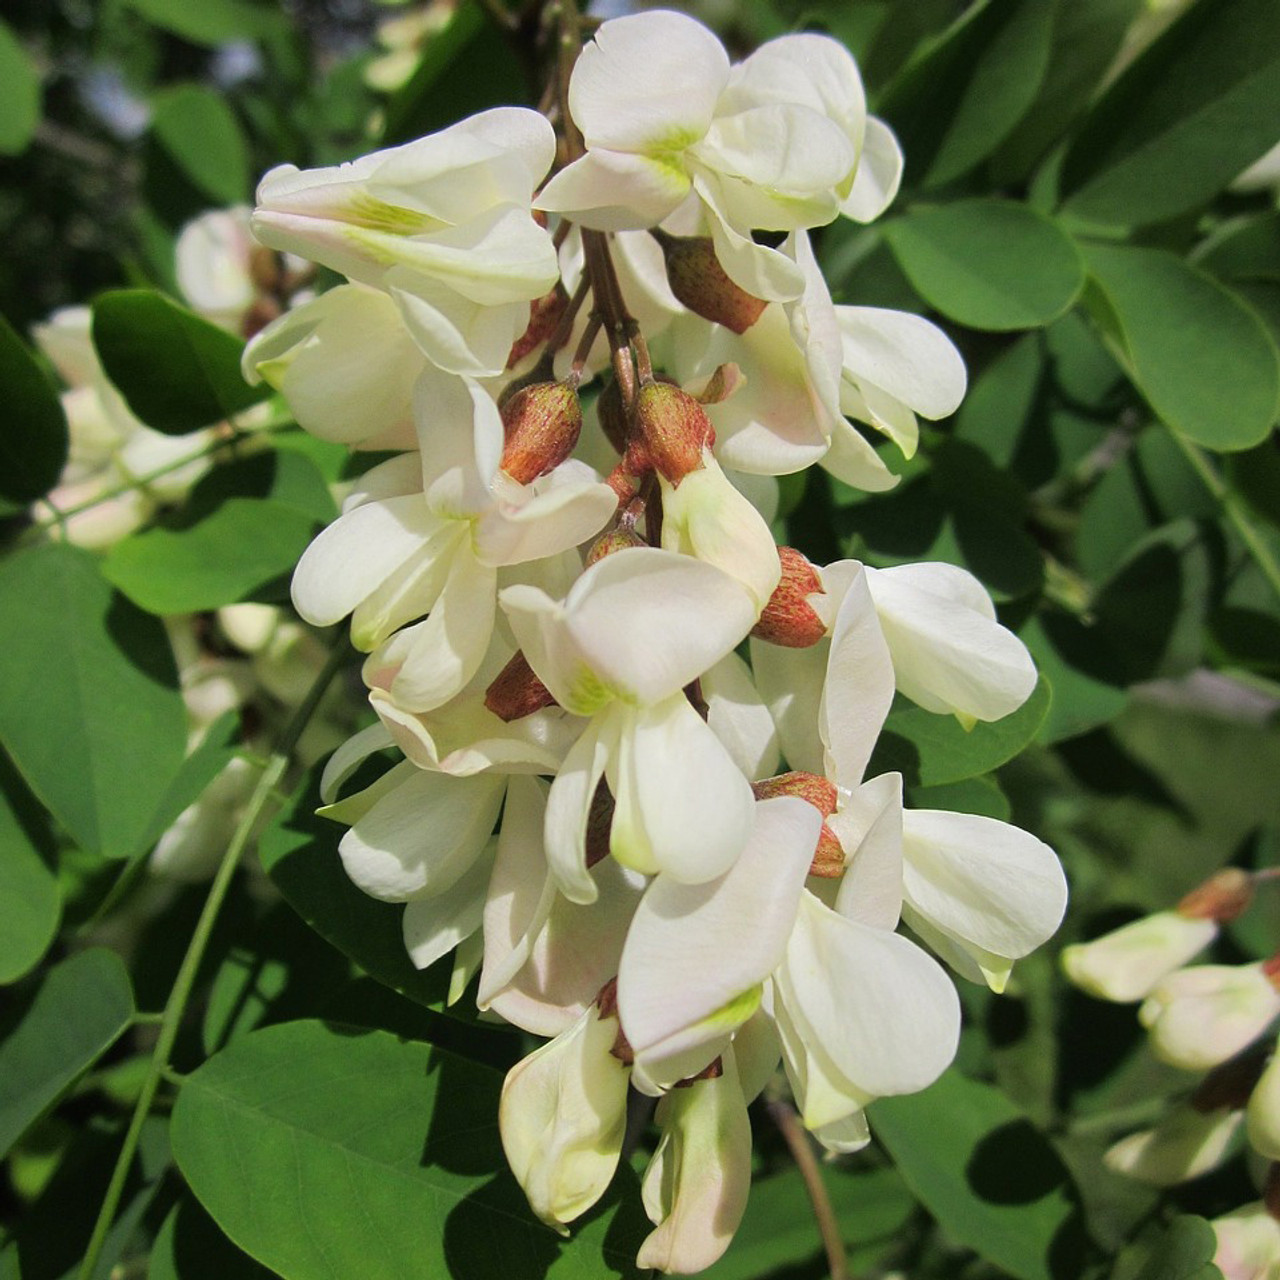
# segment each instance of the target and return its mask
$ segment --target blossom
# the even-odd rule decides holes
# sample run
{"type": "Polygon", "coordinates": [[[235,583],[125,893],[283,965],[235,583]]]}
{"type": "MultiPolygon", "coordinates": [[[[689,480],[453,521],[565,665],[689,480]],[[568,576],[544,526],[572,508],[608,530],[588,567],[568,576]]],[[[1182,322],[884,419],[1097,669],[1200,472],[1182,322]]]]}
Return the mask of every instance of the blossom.
{"type": "Polygon", "coordinates": [[[1217,923],[1208,919],[1192,919],[1170,909],[1143,917],[1096,939],[1064,948],[1061,957],[1062,966],[1071,981],[1098,998],[1119,1002],[1141,1001],[1165,977],[1183,966],[1210,943],[1218,933],[1217,923]]]}
{"type": "Polygon", "coordinates": [[[1219,1166],[1235,1148],[1242,1120],[1241,1112],[1230,1108],[1202,1111],[1190,1106],[1179,1106],[1170,1111],[1155,1128],[1131,1134],[1112,1146],[1104,1155],[1104,1162],[1109,1169],[1153,1186],[1166,1187],[1195,1178],[1219,1166]]]}
{"type": "Polygon", "coordinates": [[[478,376],[501,372],[513,342],[528,322],[530,302],[552,288],[559,273],[550,237],[529,215],[530,193],[551,164],[556,141],[546,118],[523,108],[497,108],[468,118],[436,134],[335,167],[302,171],[289,164],[271,170],[260,183],[251,227],[261,243],[318,261],[354,281],[387,291],[429,362],[449,372],[478,376]]]}
{"type": "Polygon", "coordinates": [[[1249,1098],[1245,1113],[1249,1143],[1255,1151],[1272,1161],[1280,1161],[1280,1054],[1278,1045],[1273,1047],[1271,1057],[1249,1098]]]}
{"type": "Polygon", "coordinates": [[[701,24],[679,13],[656,11],[605,21],[577,60],[569,87],[569,109],[585,140],[588,152],[552,178],[535,201],[538,208],[566,214],[583,226],[612,232],[658,225],[689,200],[706,221],[725,272],[748,293],[766,299],[795,297],[804,286],[792,262],[751,240],[752,228],[786,231],[831,222],[851,190],[859,152],[847,129],[811,104],[753,95],[750,73],[732,87],[729,59],[718,39],[701,24]]]}
{"type": "Polygon", "coordinates": [[[1212,1263],[1222,1272],[1224,1280],[1280,1280],[1280,1224],[1264,1203],[1258,1200],[1210,1221],[1218,1241],[1212,1263]]]}

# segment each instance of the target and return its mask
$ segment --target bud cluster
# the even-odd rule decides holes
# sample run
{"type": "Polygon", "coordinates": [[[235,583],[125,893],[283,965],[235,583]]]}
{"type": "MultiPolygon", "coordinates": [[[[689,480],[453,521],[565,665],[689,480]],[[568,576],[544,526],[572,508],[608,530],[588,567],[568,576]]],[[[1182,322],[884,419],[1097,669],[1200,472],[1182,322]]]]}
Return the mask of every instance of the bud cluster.
{"type": "Polygon", "coordinates": [[[719,1258],[744,1211],[751,1166],[748,1105],[781,1068],[806,1126],[832,1152],[868,1142],[867,1102],[926,1088],[953,1059],[961,1017],[953,973],[1001,991],[1014,964],[1054,933],[1066,903],[1058,858],[1028,832],[984,816],[906,808],[899,774],[864,776],[895,692],[966,725],[1009,715],[1033,692],[1036,668],[977,580],[952,565],[814,564],[772,536],[778,477],[817,464],[864,490],[891,488],[896,478],[857,420],[911,456],[918,415],[946,417],[964,394],[964,365],[944,334],[917,316],[833,304],[807,233],[841,215],[869,222],[891,201],[902,160],[890,130],[867,116],[857,66],[839,43],[817,34],[781,37],[734,65],[713,33],[680,13],[649,11],[600,24],[563,87],[573,123],[514,108],[488,111],[426,138],[328,170],[274,169],[261,183],[252,228],[263,244],[325,264],[346,282],[285,312],[248,345],[245,370],[281,389],[302,426],[323,438],[395,454],[355,480],[339,516],[305,551],[292,581],[295,606],[315,626],[349,621],[378,723],[337,751],[325,777],[326,813],[350,825],[339,846],[346,874],[369,895],[404,905],[404,944],[420,968],[454,955],[455,992],[475,976],[478,1007],[548,1041],[507,1075],[499,1118],[505,1152],[537,1215],[561,1231],[602,1196],[621,1157],[630,1094],[655,1096],[659,1136],[643,1184],[653,1226],[638,1264],[689,1273],[719,1258]],[[405,759],[365,792],[339,797],[361,760],[394,745],[405,759]]]}

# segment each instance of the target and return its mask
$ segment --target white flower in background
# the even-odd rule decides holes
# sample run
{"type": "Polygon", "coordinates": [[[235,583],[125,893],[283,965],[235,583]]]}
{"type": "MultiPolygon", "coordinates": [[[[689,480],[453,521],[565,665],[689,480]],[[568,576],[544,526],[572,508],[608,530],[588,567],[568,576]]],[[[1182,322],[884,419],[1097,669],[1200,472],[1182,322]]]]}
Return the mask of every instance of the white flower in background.
{"type": "Polygon", "coordinates": [[[1212,942],[1219,931],[1218,923],[1209,919],[1191,919],[1173,909],[1142,917],[1094,940],[1065,948],[1061,955],[1061,963],[1069,979],[1084,990],[1099,998],[1122,1003],[1141,1000],[1164,978],[1187,963],[1212,942]]]}
{"type": "Polygon", "coordinates": [[[1173,1108],[1155,1128],[1132,1133],[1109,1148],[1103,1159],[1109,1169],[1152,1186],[1167,1187],[1195,1178],[1216,1168],[1231,1155],[1238,1145],[1237,1141],[1243,1117],[1241,1112],[1228,1108],[1202,1112],[1189,1104],[1173,1108]]]}
{"type": "Polygon", "coordinates": [[[752,229],[784,231],[830,223],[851,191],[859,152],[847,129],[810,104],[752,98],[749,83],[720,100],[732,77],[728,57],[718,39],[693,18],[667,11],[654,11],[605,22],[579,57],[570,81],[569,108],[585,139],[587,152],[548,182],[535,203],[540,209],[563,213],[584,226],[611,232],[659,225],[687,202],[706,220],[720,264],[735,283],[758,298],[783,299],[798,296],[804,285],[793,262],[752,240],[752,229]]]}
{"type": "Polygon", "coordinates": [[[1280,1224],[1262,1201],[1252,1203],[1210,1221],[1218,1241],[1213,1261],[1226,1280],[1280,1280],[1280,1224]]]}
{"type": "Polygon", "coordinates": [[[1139,1009],[1139,1020],[1150,1032],[1152,1050],[1161,1060],[1190,1071],[1204,1071],[1225,1061],[1257,1039],[1280,1014],[1280,995],[1273,966],[1256,963],[1240,965],[1202,965],[1179,970],[1156,984],[1139,1009]]]}
{"type": "Polygon", "coordinates": [[[727,1048],[719,1072],[669,1091],[658,1105],[656,1116],[662,1134],[642,1180],[642,1198],[647,1215],[657,1226],[638,1250],[637,1265],[675,1274],[692,1274],[706,1269],[723,1255],[745,1212],[751,1179],[751,1133],[747,1105],[732,1048],[727,1048]]]}
{"type": "Polygon", "coordinates": [[[700,882],[723,874],[739,855],[752,826],[751,789],[723,745],[690,704],[683,689],[743,639],[757,613],[750,594],[726,573],[693,559],[653,548],[633,548],[605,556],[588,569],[560,602],[534,586],[518,585],[502,590],[500,601],[529,665],[563,709],[591,719],[553,782],[547,815],[547,856],[561,891],[573,902],[590,903],[597,893],[586,864],[586,823],[599,784],[604,778],[616,803],[609,841],[612,855],[644,875],[666,871],[679,881],[700,882]]]}
{"type": "Polygon", "coordinates": [[[254,251],[264,252],[250,230],[250,209],[245,205],[209,211],[186,223],[180,231],[174,246],[176,278],[179,288],[192,307],[208,320],[239,334],[246,313],[257,299],[258,289],[253,277],[252,262],[254,251]]]}
{"type": "Polygon", "coordinates": [[[619,1030],[616,1016],[605,1016],[594,1003],[566,1030],[511,1068],[504,1082],[499,1110],[499,1128],[506,1157],[536,1216],[559,1230],[590,1208],[606,1190],[618,1163],[625,1129],[629,1067],[612,1053],[619,1030]]]}
{"type": "Polygon", "coordinates": [[[404,454],[368,472],[344,505],[343,514],[313,541],[300,561],[293,578],[293,600],[302,616],[315,625],[328,625],[352,614],[352,643],[372,654],[364,671],[368,685],[383,688],[404,711],[428,711],[453,698],[474,676],[489,647],[494,621],[499,568],[557,555],[596,533],[616,508],[617,496],[584,465],[569,460],[528,485],[518,483],[502,470],[504,434],[497,406],[478,386],[461,379],[423,375],[415,396],[423,447],[422,455],[404,454]]]}
{"type": "Polygon", "coordinates": [[[332,168],[302,171],[288,164],[272,169],[260,182],[252,227],[261,243],[322,263],[352,280],[387,291],[428,361],[449,372],[478,376],[502,372],[512,345],[529,321],[529,303],[554,286],[559,272],[551,237],[529,214],[530,195],[553,161],[556,141],[550,124],[540,114],[523,108],[499,108],[475,115],[433,135],[332,168]]]}
{"type": "Polygon", "coordinates": [[[1249,1098],[1245,1113],[1249,1143],[1260,1154],[1271,1161],[1280,1161],[1280,1042],[1272,1047],[1270,1059],[1249,1098]]]}

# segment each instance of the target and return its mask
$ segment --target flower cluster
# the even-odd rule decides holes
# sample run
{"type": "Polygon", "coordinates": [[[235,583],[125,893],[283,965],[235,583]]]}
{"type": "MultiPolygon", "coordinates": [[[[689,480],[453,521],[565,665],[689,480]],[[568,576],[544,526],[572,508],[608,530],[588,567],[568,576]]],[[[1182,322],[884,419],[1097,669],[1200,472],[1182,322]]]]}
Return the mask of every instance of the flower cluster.
{"type": "Polygon", "coordinates": [[[1148,1032],[1154,1056],[1175,1067],[1203,1075],[1199,1085],[1154,1127],[1130,1134],[1111,1147],[1103,1158],[1110,1169],[1154,1186],[1169,1187],[1198,1177],[1220,1166],[1247,1141],[1262,1191],[1261,1198],[1213,1221],[1218,1243],[1214,1261],[1227,1280],[1271,1280],[1280,1275],[1280,1064],[1274,1025],[1280,1016],[1280,954],[1267,961],[1233,965],[1189,963],[1215,940],[1222,925],[1238,917],[1253,902],[1254,876],[1230,868],[1215,875],[1171,909],[1143,917],[1093,941],[1065,948],[1061,958],[1069,979],[1093,995],[1117,1002],[1139,1002],[1138,1018],[1148,1032]]]}
{"type": "Polygon", "coordinates": [[[895,692],[968,726],[1013,712],[1035,688],[1036,669],[975,578],[945,563],[877,569],[848,559],[820,567],[773,539],[776,478],[818,463],[849,484],[885,490],[896,478],[852,417],[911,456],[921,416],[947,416],[964,393],[964,365],[945,335],[915,315],[833,304],[808,233],[841,215],[869,221],[893,198],[902,161],[889,129],[867,115],[857,68],[843,47],[822,35],[783,36],[736,65],[706,28],[679,13],[650,12],[603,23],[572,69],[557,124],[527,109],[489,110],[432,136],[330,170],[273,169],[261,183],[252,228],[263,244],[324,263],[347,281],[282,315],[246,348],[246,371],[282,390],[302,425],[323,438],[395,453],[355,481],[339,517],[305,552],[292,582],[298,612],[318,626],[348,618],[377,721],[334,753],[322,783],[347,873],[368,895],[404,906],[404,944],[420,968],[453,954],[455,994],[476,979],[479,1007],[549,1041],[507,1075],[499,1116],[504,1148],[536,1214],[562,1231],[601,1197],[619,1161],[632,1091],[656,1097],[660,1138],[643,1182],[645,1208],[654,1224],[638,1262],[670,1272],[699,1271],[720,1256],[743,1213],[750,1170],[749,1104],[782,1065],[805,1125],[833,1152],[868,1142],[867,1103],[927,1087],[952,1060],[961,1020],[951,969],[1000,991],[1012,966],[1058,927],[1067,891],[1056,855],[1027,832],[984,816],[906,808],[899,774],[864,777],[895,692]],[[404,757],[366,790],[342,794],[362,762],[392,747],[404,757]]]}

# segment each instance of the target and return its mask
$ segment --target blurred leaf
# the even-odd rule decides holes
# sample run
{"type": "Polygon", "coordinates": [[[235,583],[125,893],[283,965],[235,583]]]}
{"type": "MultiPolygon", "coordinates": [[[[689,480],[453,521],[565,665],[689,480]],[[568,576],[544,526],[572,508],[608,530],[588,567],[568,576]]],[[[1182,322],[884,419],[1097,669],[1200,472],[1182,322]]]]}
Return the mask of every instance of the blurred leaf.
{"type": "MultiPolygon", "coordinates": [[[[804,1263],[822,1253],[822,1244],[802,1177],[795,1168],[753,1182],[748,1212],[722,1260],[700,1274],[707,1280],[754,1280],[783,1268],[804,1263]]],[[[862,1172],[844,1171],[834,1164],[823,1168],[823,1179],[845,1243],[854,1250],[878,1244],[882,1253],[888,1249],[914,1209],[915,1199],[894,1170],[884,1169],[862,1172]]]]}
{"type": "Polygon", "coordinates": [[[634,1276],[634,1250],[648,1226],[630,1197],[613,1213],[598,1211],[566,1242],[533,1218],[505,1164],[496,1128],[501,1075],[426,1044],[402,1041],[389,1034],[295,1022],[251,1033],[208,1061],[185,1080],[174,1112],[171,1135],[177,1164],[205,1208],[237,1245],[288,1280],[329,1280],[338,1275],[380,1280],[449,1275],[456,1280],[634,1276]]]}
{"type": "Polygon", "coordinates": [[[1180,1215],[1168,1224],[1167,1229],[1153,1228],[1150,1238],[1144,1239],[1127,1248],[1119,1255],[1110,1280],[1222,1280],[1222,1272],[1212,1263],[1217,1245],[1217,1238],[1211,1225],[1205,1219],[1189,1215],[1180,1215]]]}
{"type": "Polygon", "coordinates": [[[152,129],[157,139],[177,165],[202,193],[217,205],[233,205],[247,201],[250,195],[249,152],[240,124],[224,95],[213,89],[195,84],[181,84],[162,88],[152,99],[152,129]]]}
{"type": "Polygon", "coordinates": [[[1196,442],[1221,451],[1248,448],[1265,438],[1275,421],[1280,390],[1280,357],[1262,324],[1248,307],[1211,277],[1167,251],[1135,247],[1107,247],[1091,243],[1086,250],[1092,282],[1086,301],[1140,391],[1163,421],[1196,442]]]}
{"type": "Polygon", "coordinates": [[[57,543],[23,551],[0,567],[0,648],[7,657],[0,675],[0,736],[34,793],[85,849],[109,857],[129,857],[147,837],[152,817],[183,762],[186,738],[186,717],[171,649],[163,625],[111,590],[90,553],[57,543]]]}
{"type": "Polygon", "coordinates": [[[999,1090],[964,1077],[952,1069],[926,1091],[903,1098],[880,1098],[869,1107],[872,1131],[891,1154],[900,1172],[935,1218],[949,1233],[1018,1280],[1073,1280],[1080,1275],[1085,1246],[1075,1189],[1064,1165],[1049,1143],[999,1090]]]}
{"type": "Polygon", "coordinates": [[[1089,222],[1131,226],[1168,220],[1203,205],[1276,142],[1275,120],[1280,117],[1280,31],[1273,0],[1214,0],[1192,5],[1114,82],[1092,109],[1066,155],[1061,172],[1064,212],[1089,222]]]}
{"type": "Polygon", "coordinates": [[[1100,627],[1087,625],[1069,614],[1045,612],[1032,618],[1018,633],[1056,693],[1048,714],[1037,734],[1037,742],[1053,743],[1069,739],[1109,721],[1121,713],[1129,700],[1119,663],[1100,627]]]}
{"type": "Polygon", "coordinates": [[[902,269],[921,295],[947,317],[973,329],[1002,331],[1046,325],[1070,307],[1085,283],[1084,263],[1071,240],[1046,216],[1013,201],[974,199],[943,205],[917,207],[885,225],[884,233],[902,269]]]}
{"type": "Polygon", "coordinates": [[[318,765],[309,770],[290,803],[263,832],[257,848],[262,865],[287,901],[319,934],[371,976],[414,1001],[439,1009],[448,993],[448,964],[422,972],[414,968],[407,955],[401,929],[402,907],[378,901],[359,891],[343,870],[337,847],[345,827],[315,814],[320,804],[319,781],[323,769],[318,765]]]}
{"type": "Polygon", "coordinates": [[[1002,185],[1011,177],[1023,177],[1030,168],[1067,129],[1078,113],[1082,111],[1118,52],[1130,24],[1142,9],[1142,0],[1068,0],[1055,6],[1050,60],[1034,104],[1001,147],[993,162],[997,183],[1002,185]]]}
{"type": "Polygon", "coordinates": [[[512,43],[473,0],[462,0],[445,28],[427,40],[419,66],[410,80],[387,102],[382,146],[405,142],[446,127],[468,116],[496,106],[533,105],[528,70],[515,53],[512,43]]]}
{"type": "Polygon", "coordinates": [[[956,418],[955,436],[979,447],[998,468],[1007,469],[1013,462],[1022,433],[1030,418],[1041,388],[1045,370],[1043,344],[1037,334],[1026,334],[1004,350],[984,369],[970,387],[956,418]]]}
{"type": "Polygon", "coordinates": [[[262,38],[284,29],[282,15],[268,6],[250,3],[245,0],[199,0],[199,4],[187,0],[125,0],[128,6],[155,25],[195,44],[213,47],[235,40],[262,38]]]}
{"type": "Polygon", "coordinates": [[[45,818],[6,759],[0,754],[0,937],[5,941],[0,950],[0,983],[10,983],[26,974],[37,964],[55,937],[61,915],[61,899],[57,879],[50,865],[52,842],[45,818]]]}
{"type": "Polygon", "coordinates": [[[0,19],[0,154],[13,156],[25,150],[35,133],[41,115],[41,87],[38,73],[10,26],[0,19]]]}
{"type": "Polygon", "coordinates": [[[1232,220],[1219,229],[1202,247],[1195,257],[1196,265],[1226,281],[1253,280],[1280,282],[1280,212],[1272,211],[1260,215],[1232,220]]]}
{"type": "Polygon", "coordinates": [[[45,495],[57,482],[67,458],[69,437],[67,423],[57,392],[8,322],[0,315],[0,384],[4,389],[6,412],[5,428],[0,435],[0,497],[22,507],[45,495]]]}
{"type": "Polygon", "coordinates": [[[978,814],[1008,822],[1011,815],[1010,803],[994,779],[986,776],[976,776],[960,782],[941,785],[908,788],[907,803],[912,809],[931,809],[978,814]]]}
{"type": "Polygon", "coordinates": [[[48,971],[22,1007],[8,1010],[0,1046],[0,1157],[6,1153],[23,1131],[40,1118],[122,1033],[133,1017],[134,1005],[128,977],[119,956],[105,948],[95,948],[77,953],[48,971]]]}
{"type": "Polygon", "coordinates": [[[125,398],[134,414],[150,427],[167,434],[180,435],[225,420],[270,396],[269,386],[250,387],[239,374],[243,342],[158,293],[143,288],[105,292],[93,306],[93,340],[106,373],[125,398]]]}
{"type": "Polygon", "coordinates": [[[276,1274],[267,1270],[233,1245],[204,1211],[196,1200],[188,1195],[182,1196],[164,1221],[157,1235],[150,1256],[146,1280],[270,1280],[276,1274]]]}
{"type": "Polygon", "coordinates": [[[1056,388],[1072,403],[1091,409],[1101,409],[1112,399],[1117,385],[1124,381],[1123,372],[1095,330],[1078,309],[1067,313],[1044,330],[1045,342],[1056,388]]]}
{"type": "Polygon", "coordinates": [[[988,772],[1008,761],[1034,739],[1048,712],[1052,697],[1043,673],[1036,688],[1021,708],[998,721],[977,724],[967,732],[954,717],[925,711],[897,695],[867,769],[867,776],[899,770],[907,787],[934,787],[963,781],[988,772]]]}
{"type": "Polygon", "coordinates": [[[913,185],[939,186],[959,177],[991,153],[1022,119],[1037,95],[1048,65],[1056,4],[1045,0],[980,0],[943,33],[923,45],[878,103],[878,110],[894,128],[906,154],[908,181],[913,185]]]}

